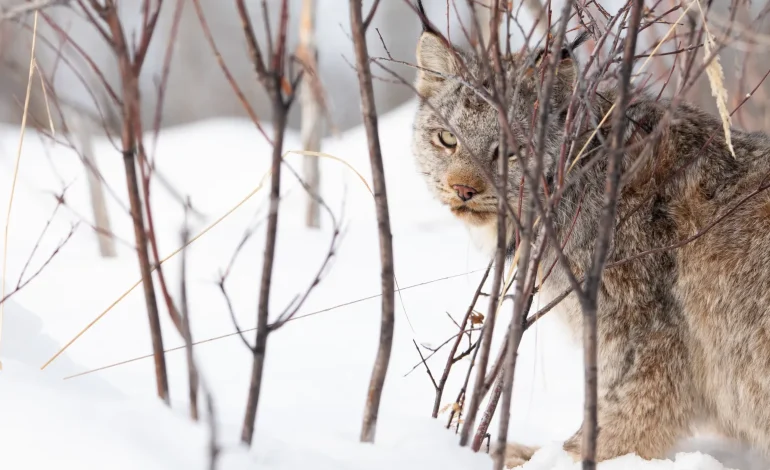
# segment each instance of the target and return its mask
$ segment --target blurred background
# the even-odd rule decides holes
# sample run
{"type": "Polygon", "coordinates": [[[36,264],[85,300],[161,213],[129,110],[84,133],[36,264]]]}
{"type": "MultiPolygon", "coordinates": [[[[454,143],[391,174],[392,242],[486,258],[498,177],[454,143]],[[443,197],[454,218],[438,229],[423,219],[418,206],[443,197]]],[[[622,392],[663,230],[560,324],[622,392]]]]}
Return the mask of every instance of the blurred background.
{"type": "MultiPolygon", "coordinates": [[[[161,120],[163,127],[176,126],[204,119],[222,117],[244,117],[245,113],[210,48],[193,1],[184,1],[176,39],[171,43],[175,1],[167,0],[163,7],[141,76],[141,108],[146,129],[153,122],[166,51],[170,42],[174,48],[161,120]]],[[[47,8],[38,25],[37,66],[49,80],[62,105],[92,117],[98,123],[100,111],[114,123],[116,118],[103,88],[92,71],[93,65],[101,69],[114,88],[119,90],[118,67],[109,46],[78,8],[69,8],[65,5],[47,8]],[[83,49],[94,63],[90,65],[75,49],[73,42],[83,49]]],[[[324,135],[334,128],[343,131],[360,123],[358,84],[352,65],[353,53],[349,32],[348,2],[343,0],[312,0],[315,16],[313,24],[320,82],[324,89],[331,123],[324,121],[324,135]]],[[[223,0],[200,0],[203,16],[225,63],[262,121],[269,122],[270,105],[253,72],[234,2],[223,0]]],[[[21,118],[27,79],[33,15],[24,16],[0,23],[0,123],[18,123],[21,118]]],[[[753,65],[769,60],[766,44],[770,43],[766,21],[752,27],[752,32],[720,53],[733,104],[754,85],[749,79],[762,77],[753,65]]],[[[415,43],[421,30],[417,16],[403,0],[386,0],[381,2],[373,21],[394,59],[413,62],[415,43]]],[[[458,19],[468,26],[470,17],[466,1],[424,0],[428,16],[443,31],[449,31],[452,41],[459,45],[467,45],[458,19]]],[[[410,89],[375,67],[373,72],[381,78],[374,81],[378,111],[383,114],[414,96],[410,89]]],[[[750,114],[752,119],[741,118],[741,125],[751,129],[769,128],[770,120],[763,104],[769,101],[758,95],[741,114],[750,114]]],[[[300,36],[299,19],[305,0],[290,0],[288,44],[291,51],[297,51],[300,36]]],[[[126,0],[118,3],[127,29],[140,29],[142,1],[126,0]]],[[[703,76],[687,98],[715,112],[707,81],[703,76]]],[[[247,0],[259,41],[265,44],[265,25],[261,0],[247,0]]],[[[48,120],[42,93],[32,93],[30,109],[33,123],[44,123],[48,120]]],[[[731,13],[728,0],[713,0],[709,20],[729,19],[731,13]]],[[[539,0],[527,0],[523,8],[515,1],[523,27],[533,24],[531,12],[541,4],[539,0]]],[[[747,3],[734,14],[739,23],[748,24],[763,5],[747,3]]],[[[372,30],[367,38],[371,56],[387,56],[380,37],[372,30]]],[[[654,19],[679,1],[650,2],[649,17],[654,19]]],[[[269,24],[277,28],[279,0],[267,0],[269,24]]],[[[673,57],[655,58],[656,74],[664,73],[671,68],[673,57]]],[[[392,63],[394,70],[410,81],[414,78],[414,68],[392,63]]],[[[603,0],[595,3],[614,15],[621,1],[603,0]]],[[[300,106],[293,106],[289,126],[297,130],[300,126],[300,106]]],[[[0,0],[0,10],[6,11],[25,2],[21,0],[0,0]]],[[[522,32],[513,31],[513,48],[521,44],[522,32]]],[[[374,0],[365,0],[363,10],[367,12],[374,0]]],[[[663,33],[665,25],[655,24],[656,33],[663,33]]],[[[639,39],[649,45],[651,34],[639,39]]],[[[550,6],[556,11],[562,2],[556,1],[550,6]]],[[[477,1],[483,15],[485,1],[477,1]]],[[[719,23],[712,26],[718,33],[719,23]]],[[[75,0],[59,0],[65,4],[75,0]]],[[[759,90],[764,96],[766,86],[759,90]]]]}
{"type": "MultiPolygon", "coordinates": [[[[202,17],[230,73],[263,123],[270,123],[271,104],[254,74],[234,0],[200,0],[200,15],[193,0],[165,0],[140,78],[140,110],[144,130],[153,129],[162,77],[168,73],[160,124],[165,129],[210,119],[248,117],[210,46],[202,17]],[[176,32],[174,27],[177,4],[182,5],[176,32]],[[170,47],[174,57],[168,67],[164,60],[170,47]]],[[[47,97],[59,103],[50,113],[60,140],[63,123],[79,133],[79,152],[90,168],[88,182],[95,226],[100,229],[99,248],[102,257],[115,257],[114,239],[101,235],[112,231],[106,203],[111,204],[111,220],[130,238],[132,234],[130,220],[103,190],[88,142],[106,131],[118,135],[121,118],[96,69],[120,96],[119,70],[113,50],[81,9],[65,6],[78,4],[77,0],[59,0],[60,5],[47,8],[39,14],[35,50],[37,73],[33,79],[28,125],[48,129],[47,97]],[[68,116],[62,121],[59,108],[68,116]],[[43,87],[41,75],[49,85],[43,87]]],[[[760,2],[713,0],[710,5],[709,29],[719,40],[726,31],[735,38],[719,53],[730,110],[739,106],[746,94],[757,88],[753,98],[734,115],[733,126],[749,130],[770,130],[769,84],[763,80],[770,62],[770,30],[765,20],[752,23],[770,5],[760,2]]],[[[321,134],[352,129],[361,123],[358,80],[352,65],[354,61],[347,0],[290,0],[288,47],[294,53],[301,47],[301,14],[310,3],[314,12],[312,41],[317,52],[318,76],[331,120],[321,120],[321,134]]],[[[23,0],[0,0],[0,124],[19,125],[28,84],[30,49],[32,45],[33,18],[31,13],[4,20],[9,11],[27,3],[23,0]]],[[[242,155],[266,150],[262,138],[255,146],[250,133],[236,129],[238,136],[230,146],[218,145],[224,134],[204,134],[199,127],[190,127],[192,134],[178,139],[195,151],[178,153],[183,159],[219,152],[217,163],[228,160],[237,164],[202,171],[199,179],[176,159],[166,159],[173,170],[154,175],[166,186],[164,175],[185,175],[177,180],[196,190],[205,185],[211,174],[224,175],[229,167],[236,177],[216,179],[221,194],[227,189],[238,194],[233,181],[240,177],[250,189],[254,183],[245,169],[254,162],[242,155]],[[217,140],[207,147],[194,138],[217,140]]],[[[367,37],[370,55],[412,62],[421,27],[416,15],[404,0],[381,0],[367,37]]],[[[640,36],[640,64],[659,38],[675,27],[673,39],[661,48],[647,70],[652,91],[670,77],[665,94],[671,96],[679,87],[676,55],[665,55],[695,42],[688,35],[688,18],[674,25],[680,10],[675,10],[640,36]]],[[[429,18],[457,45],[468,46],[460,24],[469,25],[470,13],[467,0],[424,0],[429,18]]],[[[374,91],[380,116],[414,98],[413,91],[374,65],[374,91]]],[[[265,19],[262,0],[246,0],[260,44],[267,45],[267,25],[276,33],[280,0],[265,0],[270,17],[265,19]]],[[[117,0],[128,36],[141,29],[143,0],[117,0]]],[[[686,97],[714,114],[717,106],[708,80],[703,73],[686,97]]],[[[406,138],[411,121],[397,121],[398,132],[385,133],[386,151],[407,153],[406,138]]],[[[693,0],[648,0],[645,20],[651,24],[672,9],[693,0]]],[[[543,0],[515,0],[513,5],[524,28],[532,27],[533,15],[543,0]]],[[[339,141],[341,146],[322,149],[337,154],[349,150],[368,176],[363,142],[350,151],[352,139],[339,141]]],[[[602,21],[617,13],[622,0],[586,1],[602,21]]],[[[180,204],[159,212],[164,219],[182,213],[183,191],[168,190],[180,204]]],[[[289,127],[298,132],[302,126],[303,102],[291,108],[289,127]]],[[[307,200],[307,226],[319,227],[319,210],[313,200],[307,200]]],[[[310,184],[318,186],[318,163],[311,160],[302,172],[310,184]]],[[[392,69],[410,82],[414,78],[414,68],[390,62],[392,69]]],[[[120,162],[105,164],[111,153],[100,162],[119,183],[120,162]]],[[[483,21],[489,0],[474,0],[483,21]]],[[[695,48],[694,67],[702,68],[703,48],[695,48]]],[[[513,30],[512,49],[522,45],[523,33],[513,30]]],[[[10,169],[14,158],[9,153],[0,155],[0,162],[10,169]]],[[[554,0],[551,5],[556,18],[564,0],[554,0]]],[[[399,206],[412,210],[411,198],[404,197],[399,206]]],[[[364,11],[369,11],[375,0],[364,0],[364,11]]],[[[585,59],[593,47],[590,43],[580,54],[585,59]]],[[[391,180],[403,185],[404,171],[391,180]]],[[[749,463],[736,463],[733,467],[750,470],[749,463]]],[[[318,149],[320,144],[309,145],[303,135],[303,147],[318,149]]],[[[17,128],[8,140],[15,148],[17,128]]],[[[398,191],[391,191],[389,198],[398,201],[398,191]]],[[[198,200],[210,201],[201,191],[198,200]]],[[[71,321],[62,314],[60,322],[71,321]]],[[[78,298],[77,310],[84,310],[78,298]]],[[[168,245],[177,246],[176,237],[168,245]]]]}
{"type": "MultiPolygon", "coordinates": [[[[207,118],[245,116],[244,111],[216,60],[207,41],[193,2],[184,1],[164,102],[162,122],[163,127],[175,126],[207,118]]],[[[318,0],[313,2],[315,9],[315,38],[318,50],[319,77],[327,95],[327,103],[333,123],[340,131],[360,123],[358,81],[353,70],[353,50],[349,35],[349,17],[348,2],[341,0],[318,0]]],[[[98,116],[98,105],[109,109],[108,100],[90,67],[61,32],[54,29],[41,17],[38,27],[37,65],[51,80],[59,99],[64,104],[98,116]]],[[[269,121],[270,105],[253,72],[234,2],[223,0],[200,0],[204,16],[223,59],[237,82],[263,122],[269,121]]],[[[19,21],[2,21],[0,28],[0,122],[15,123],[20,121],[26,88],[32,25],[31,14],[19,21]]],[[[63,6],[45,9],[45,13],[76,43],[84,49],[114,87],[119,90],[118,69],[114,56],[98,31],[75,9],[63,6]]],[[[415,42],[421,30],[417,16],[403,0],[382,1],[372,25],[379,30],[394,58],[413,62],[415,42]]],[[[151,124],[158,99],[158,87],[163,71],[164,57],[172,32],[175,1],[165,1],[140,80],[143,122],[151,124]]],[[[386,112],[413,96],[410,88],[376,79],[374,86],[379,112],[386,112]]],[[[139,29],[142,1],[127,0],[119,3],[126,27],[139,29]]],[[[291,0],[288,45],[293,52],[298,46],[299,30],[297,22],[303,5],[303,0],[291,0]]],[[[446,1],[426,0],[428,13],[436,25],[446,30],[446,1]]],[[[248,5],[260,42],[265,40],[264,18],[260,0],[248,0],[248,5]]],[[[32,119],[44,123],[47,119],[42,93],[32,93],[31,110],[32,119]]],[[[457,2],[450,16],[450,30],[460,33],[456,15],[468,19],[466,2],[457,2]]],[[[376,34],[370,34],[368,38],[371,56],[385,56],[386,52],[376,34]]],[[[276,26],[280,1],[269,0],[270,25],[276,26]]],[[[294,106],[289,124],[293,128],[300,128],[299,106],[294,106]]],[[[411,81],[415,72],[410,67],[394,65],[394,69],[411,81]]],[[[6,9],[24,2],[18,0],[0,0],[0,5],[6,9]]],[[[363,3],[365,12],[373,4],[370,0],[363,3]]],[[[461,34],[457,34],[457,43],[463,44],[461,34]]]]}

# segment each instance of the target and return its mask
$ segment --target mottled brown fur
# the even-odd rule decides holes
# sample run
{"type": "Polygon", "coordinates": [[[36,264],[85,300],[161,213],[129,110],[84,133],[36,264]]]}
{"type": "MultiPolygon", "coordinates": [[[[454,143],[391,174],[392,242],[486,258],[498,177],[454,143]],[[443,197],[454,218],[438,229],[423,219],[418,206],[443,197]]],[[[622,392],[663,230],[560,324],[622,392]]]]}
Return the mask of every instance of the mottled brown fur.
{"type": "MultiPolygon", "coordinates": [[[[750,199],[700,238],[682,247],[645,256],[606,270],[600,289],[598,317],[599,426],[597,459],[601,461],[633,452],[647,459],[665,457],[675,444],[703,423],[770,454],[770,194],[762,193],[750,199]]],[[[680,105],[664,120],[669,102],[638,95],[628,110],[627,141],[634,142],[657,133],[653,144],[623,154],[624,184],[620,197],[617,222],[627,217],[615,235],[609,264],[651,249],[675,244],[699,232],[760,186],[770,172],[770,139],[766,134],[731,131],[736,157],[728,152],[720,120],[689,105],[680,105]]],[[[420,74],[417,85],[422,96],[414,127],[414,152],[419,167],[436,196],[473,229],[496,237],[496,196],[490,184],[480,183],[480,165],[495,173],[494,155],[500,131],[496,111],[450,75],[461,70],[448,46],[429,30],[422,35],[417,52],[419,64],[444,75],[420,74]],[[437,132],[448,129],[444,117],[458,134],[458,144],[449,150],[436,141],[437,132]],[[477,197],[463,202],[452,189],[453,184],[479,185],[477,197]]],[[[558,235],[563,238],[573,219],[578,200],[582,197],[581,211],[564,250],[578,275],[590,267],[604,194],[606,167],[605,149],[596,141],[588,147],[600,161],[580,177],[573,176],[554,217],[558,235]]],[[[552,100],[554,112],[546,142],[545,174],[553,177],[563,136],[564,106],[571,92],[575,65],[567,58],[561,66],[552,100]]],[[[505,60],[509,89],[519,89],[519,95],[509,97],[509,118],[525,136],[539,91],[532,74],[519,74],[522,59],[514,57],[505,60]]],[[[570,287],[566,274],[559,264],[540,292],[545,301],[570,287]]],[[[582,313],[574,294],[561,303],[561,315],[580,337],[582,313]]],[[[518,201],[522,163],[512,158],[509,176],[510,202],[518,201]]],[[[614,100],[613,90],[605,90],[591,109],[598,122],[614,100]]],[[[507,463],[517,465],[530,458],[533,449],[510,444],[507,463]]],[[[472,54],[456,51],[472,74],[481,69],[472,54]]],[[[577,458],[580,453],[580,430],[563,447],[577,458]]],[[[580,161],[571,175],[578,175],[589,158],[580,161]]],[[[555,254],[549,251],[543,265],[550,266],[555,254]]]]}

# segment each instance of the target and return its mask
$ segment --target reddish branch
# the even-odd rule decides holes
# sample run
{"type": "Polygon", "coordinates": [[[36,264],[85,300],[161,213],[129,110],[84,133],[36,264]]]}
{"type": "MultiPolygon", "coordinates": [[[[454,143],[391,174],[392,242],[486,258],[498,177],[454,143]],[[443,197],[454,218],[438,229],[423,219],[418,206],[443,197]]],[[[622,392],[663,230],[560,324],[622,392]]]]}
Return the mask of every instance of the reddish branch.
{"type": "Polygon", "coordinates": [[[433,419],[437,417],[439,412],[442,395],[452,367],[455,362],[455,355],[463,336],[461,333],[465,330],[467,324],[474,310],[476,302],[480,296],[483,287],[488,277],[492,264],[490,262],[474,294],[469,306],[463,319],[459,326],[460,332],[457,334],[456,339],[449,353],[443,373],[438,382],[432,414],[433,419]]]}
{"type": "Polygon", "coordinates": [[[474,436],[472,444],[472,449],[478,452],[482,445],[483,441],[489,437],[488,429],[497,407],[503,391],[504,378],[504,374],[498,374],[494,386],[486,408],[482,416],[476,433],[474,436]]]}
{"type": "Polygon", "coordinates": [[[154,169],[155,161],[155,152],[157,145],[162,119],[163,105],[169,77],[170,73],[170,66],[175,48],[175,46],[183,11],[186,0],[177,0],[174,9],[171,29],[164,56],[161,77],[158,87],[157,103],[155,115],[153,121],[153,130],[154,134],[152,156],[150,160],[150,166],[154,169]]]}
{"type": "Polygon", "coordinates": [[[583,295],[580,299],[583,312],[584,336],[585,392],[583,432],[583,470],[593,470],[596,466],[596,443],[598,421],[597,404],[597,323],[598,293],[602,275],[614,230],[620,186],[622,166],[624,136],[626,124],[626,110],[631,97],[630,82],[637,39],[644,4],[644,0],[634,0],[631,9],[631,15],[626,32],[623,60],[621,67],[616,111],[614,111],[612,133],[610,144],[604,207],[601,216],[592,264],[587,274],[583,295]]]}
{"type": "Polygon", "coordinates": [[[262,383],[268,336],[271,330],[268,320],[272,275],[276,249],[283,143],[287,122],[289,109],[295,97],[294,92],[300,76],[291,81],[286,76],[286,45],[288,22],[288,0],[282,0],[280,8],[280,23],[275,52],[273,52],[272,39],[268,30],[268,55],[266,63],[259,45],[244,0],[237,0],[236,5],[241,22],[251,62],[255,70],[257,78],[265,89],[272,103],[273,135],[273,146],[271,162],[271,187],[265,246],[259,293],[256,339],[253,350],[253,363],[245,414],[241,436],[242,441],[250,445],[252,441],[262,383]]]}
{"type": "MultiPolygon", "coordinates": [[[[204,35],[218,63],[233,91],[238,98],[244,109],[258,130],[269,143],[273,143],[271,139],[261,125],[259,118],[243,92],[236,82],[234,77],[227,66],[215,42],[205,17],[199,0],[192,0],[197,15],[204,35]]],[[[238,2],[239,6],[244,2],[238,2]]],[[[248,21],[248,14],[246,13],[246,17],[248,21]]],[[[244,10],[245,13],[245,6],[243,6],[244,10]]]]}
{"type": "Polygon", "coordinates": [[[186,358],[188,366],[188,380],[190,407],[191,418],[195,421],[199,420],[198,401],[198,396],[199,376],[197,368],[195,365],[193,353],[193,341],[190,321],[186,280],[187,272],[187,246],[189,242],[190,233],[188,222],[188,211],[186,207],[185,214],[185,221],[182,233],[182,246],[185,247],[182,251],[180,286],[180,301],[182,318],[183,334],[185,345],[186,358]]]}
{"type": "MultiPolygon", "coordinates": [[[[140,191],[140,183],[136,169],[136,156],[138,150],[143,154],[140,106],[139,77],[147,50],[151,41],[163,1],[158,1],[155,7],[151,9],[148,1],[144,3],[142,28],[138,45],[133,55],[129,50],[122,22],[118,14],[118,8],[114,1],[108,1],[103,5],[93,0],[89,3],[95,15],[89,16],[111,46],[118,62],[122,88],[122,102],[115,98],[116,103],[121,105],[122,117],[121,143],[129,198],[131,215],[133,222],[139,262],[155,357],[156,379],[158,395],[167,403],[169,402],[168,383],[159,315],[155,291],[152,280],[152,267],[150,262],[148,246],[148,235],[145,228],[140,191]],[[97,15],[106,25],[106,31],[96,19],[97,15]]],[[[80,3],[84,10],[88,11],[85,5],[80,3]]],[[[176,321],[178,327],[182,326],[176,321]]]]}
{"type": "Polygon", "coordinates": [[[368,23],[364,23],[361,0],[350,0],[350,9],[351,29],[354,45],[360,90],[362,115],[367,136],[375,197],[375,205],[378,222],[381,262],[382,304],[379,344],[367,396],[360,439],[364,442],[374,442],[377,419],[383,387],[388,367],[392,347],[394,324],[394,272],[392,242],[383,163],[380,145],[369,55],[365,36],[368,23]]]}
{"type": "MultiPolygon", "coordinates": [[[[464,446],[468,444],[477,413],[481,402],[486,372],[490,354],[499,300],[503,283],[503,274],[508,247],[508,233],[507,211],[509,207],[507,186],[508,182],[508,157],[508,140],[505,132],[507,120],[505,106],[497,106],[501,130],[498,145],[498,172],[496,184],[498,197],[497,226],[497,248],[494,260],[495,267],[487,315],[483,329],[473,393],[467,415],[461,431],[460,445],[464,446]]],[[[492,65],[489,64],[489,59],[483,45],[481,31],[475,9],[470,1],[473,21],[482,51],[476,54],[484,65],[483,73],[496,79],[492,99],[499,104],[506,100],[506,80],[502,68],[502,60],[499,41],[499,29],[500,21],[499,0],[495,0],[493,13],[490,20],[490,33],[489,40],[491,49],[492,65]]]]}
{"type": "MultiPolygon", "coordinates": [[[[22,272],[15,288],[0,299],[0,304],[2,304],[27,286],[32,281],[49,265],[64,246],[71,238],[78,226],[78,224],[73,224],[66,236],[57,246],[39,268],[26,279],[23,279],[24,272],[22,272]]],[[[25,271],[39,245],[42,238],[50,223],[50,219],[39,238],[25,265],[24,270],[25,271]]]]}

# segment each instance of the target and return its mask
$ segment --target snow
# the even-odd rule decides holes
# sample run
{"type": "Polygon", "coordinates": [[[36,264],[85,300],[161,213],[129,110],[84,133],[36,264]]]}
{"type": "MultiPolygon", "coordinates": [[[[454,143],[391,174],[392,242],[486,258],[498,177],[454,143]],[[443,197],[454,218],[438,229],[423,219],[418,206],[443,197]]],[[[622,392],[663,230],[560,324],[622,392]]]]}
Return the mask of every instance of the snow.
{"type": "MultiPolygon", "coordinates": [[[[459,470],[491,468],[490,457],[458,447],[455,432],[445,430],[446,415],[430,419],[434,389],[422,367],[406,374],[419,360],[411,340],[436,346],[456,332],[446,313],[458,319],[466,309],[488,260],[474,248],[465,229],[432,199],[414,166],[409,144],[413,102],[382,117],[380,127],[387,176],[398,286],[395,341],[374,445],[358,444],[361,417],[379,330],[379,253],[372,197],[356,175],[337,161],[321,160],[323,196],[343,223],[344,237],[331,267],[294,320],[269,337],[266,368],[253,448],[238,444],[251,366],[250,354],[236,335],[217,281],[247,229],[265,218],[267,191],[262,191],[194,243],[188,251],[188,282],[194,340],[210,340],[195,347],[196,359],[214,397],[221,448],[220,469],[342,469],[459,470]]],[[[153,362],[147,357],[81,376],[72,375],[150,354],[151,346],[141,288],[135,289],[41,373],[41,365],[139,279],[130,219],[123,209],[127,203],[122,159],[109,141],[96,142],[98,165],[116,198],[108,195],[108,211],[119,239],[117,259],[100,259],[94,234],[84,222],[44,271],[7,303],[0,355],[4,365],[0,377],[0,469],[60,467],[87,469],[208,469],[208,427],[188,420],[186,357],[181,349],[167,353],[172,408],[165,407],[156,399],[153,362]]],[[[582,417],[582,354],[554,316],[545,318],[523,339],[517,369],[510,440],[544,447],[524,466],[525,470],[578,469],[558,445],[578,428],[582,417]]],[[[270,150],[250,123],[234,120],[214,120],[162,131],[157,147],[157,167],[207,218],[192,221],[195,234],[229,210],[258,184],[268,167],[270,150]]],[[[60,208],[26,273],[35,272],[77,220],[91,219],[84,168],[73,152],[60,145],[54,147],[31,132],[26,135],[9,236],[7,289],[11,292],[64,186],[67,208],[60,208]]],[[[279,312],[310,284],[327,251],[333,228],[327,216],[320,231],[303,228],[304,194],[291,174],[285,171],[271,312],[279,312]]],[[[599,465],[599,469],[723,469],[723,465],[701,451],[709,451],[733,468],[760,469],[756,456],[723,441],[703,438],[682,443],[688,448],[667,461],[647,462],[631,454],[599,465]]],[[[260,225],[235,262],[226,284],[240,328],[254,328],[264,235],[260,225]]],[[[167,191],[155,182],[151,198],[162,257],[179,247],[183,211],[167,191]]],[[[324,142],[323,151],[343,159],[370,179],[364,131],[358,128],[324,142]]],[[[4,220],[19,130],[7,127],[0,130],[0,215],[4,220]]],[[[442,403],[450,403],[458,392],[467,361],[461,361],[450,377],[442,403]]],[[[183,346],[161,303],[165,348],[183,346]]],[[[178,293],[180,261],[178,256],[163,265],[173,296],[178,293]]],[[[443,367],[445,350],[428,361],[435,374],[443,367]]],[[[289,134],[285,149],[299,149],[298,135],[289,134]]],[[[299,171],[302,156],[290,155],[286,161],[299,171]]],[[[476,307],[485,310],[483,298],[476,307]]]]}

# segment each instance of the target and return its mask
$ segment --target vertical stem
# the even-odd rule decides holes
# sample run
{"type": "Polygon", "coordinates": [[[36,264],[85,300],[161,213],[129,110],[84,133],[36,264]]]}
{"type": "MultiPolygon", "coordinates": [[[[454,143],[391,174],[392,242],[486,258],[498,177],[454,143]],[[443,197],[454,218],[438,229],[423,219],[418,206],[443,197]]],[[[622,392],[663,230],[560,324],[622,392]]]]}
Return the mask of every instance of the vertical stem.
{"type": "MultiPolygon", "coordinates": [[[[492,14],[491,10],[496,2],[495,0],[482,0],[478,2],[474,2],[474,7],[478,20],[478,26],[480,29],[479,37],[481,42],[478,46],[481,51],[485,50],[489,46],[493,28],[492,24],[494,15],[492,14]]],[[[477,24],[475,21],[472,26],[475,28],[477,24]]]]}
{"type": "Polygon", "coordinates": [[[267,340],[269,332],[268,319],[269,296],[270,292],[277,237],[281,166],[283,141],[287,119],[287,110],[282,102],[279,79],[276,77],[272,92],[274,102],[273,111],[273,126],[274,130],[270,200],[269,211],[258,307],[257,327],[250,386],[241,438],[244,443],[248,444],[252,441],[265,361],[267,340]]]}
{"type": "Polygon", "coordinates": [[[498,376],[492,389],[490,398],[487,404],[487,407],[482,417],[480,422],[472,444],[472,449],[477,452],[479,451],[483,442],[487,435],[487,431],[493,417],[503,390],[503,373],[499,373],[498,376]]]}
{"type": "MultiPolygon", "coordinates": [[[[151,334],[155,364],[157,391],[160,398],[168,405],[170,400],[162,336],[148,247],[148,235],[144,225],[140,187],[136,166],[136,154],[141,145],[140,95],[138,77],[141,72],[142,62],[152,37],[157,18],[163,2],[159,0],[150,16],[150,1],[143,4],[144,18],[139,47],[130,52],[115,2],[108,2],[101,6],[93,1],[91,7],[95,9],[106,24],[111,36],[109,41],[118,63],[122,89],[122,100],[118,100],[105,80],[103,84],[117,102],[121,101],[122,123],[121,143],[130,207],[130,211],[133,222],[139,262],[151,334]]],[[[106,36],[107,32],[97,24],[93,24],[106,36]]],[[[84,10],[93,23],[95,21],[87,9],[84,10]]],[[[96,73],[103,77],[96,67],[96,73]]]]}
{"type": "Polygon", "coordinates": [[[627,28],[616,109],[613,114],[613,123],[605,192],[605,202],[603,207],[592,265],[586,278],[585,294],[582,300],[585,374],[585,399],[582,449],[584,470],[594,470],[596,466],[596,446],[598,422],[597,399],[597,323],[598,295],[602,274],[614,231],[623,155],[623,139],[626,123],[625,113],[630,99],[630,79],[644,0],[634,0],[631,9],[631,17],[627,28]]]}
{"type": "MultiPolygon", "coordinates": [[[[488,313],[482,331],[482,341],[480,345],[479,357],[476,369],[473,392],[471,399],[461,431],[460,446],[467,446],[481,402],[485,394],[484,383],[489,359],[502,283],[503,273],[505,265],[506,248],[505,205],[507,201],[499,197],[498,220],[498,245],[495,260],[495,267],[490,296],[488,313]]],[[[499,159],[503,164],[507,164],[507,160],[501,150],[502,155],[499,159]]],[[[505,186],[502,186],[501,190],[505,191],[505,186]]]]}
{"type": "MultiPolygon", "coordinates": [[[[503,110],[507,107],[499,107],[500,132],[497,153],[498,172],[497,187],[498,200],[497,227],[497,248],[495,258],[495,268],[492,289],[490,296],[488,313],[482,332],[482,339],[473,392],[461,433],[459,445],[464,446],[468,444],[479,408],[486,391],[484,386],[496,319],[496,315],[499,305],[505,261],[508,250],[508,223],[506,219],[508,204],[507,196],[508,170],[508,164],[507,137],[504,130],[508,119],[503,110]]],[[[498,26],[488,30],[493,66],[493,70],[489,70],[490,74],[494,72],[496,80],[495,85],[495,98],[501,102],[506,102],[506,89],[505,76],[503,72],[499,36],[499,0],[489,2],[493,9],[491,20],[483,23],[488,25],[492,23],[498,26]]],[[[479,448],[473,442],[473,450],[477,452],[479,448]]],[[[482,49],[481,54],[485,56],[487,52],[482,49]]]]}
{"type": "Polygon", "coordinates": [[[87,116],[77,110],[73,110],[70,117],[71,127],[76,135],[85,164],[94,220],[97,230],[97,237],[100,255],[105,258],[114,258],[116,254],[115,242],[112,233],[105,197],[105,192],[103,182],[99,175],[93,144],[93,126],[87,116]]]}
{"type": "MultiPolygon", "coordinates": [[[[131,215],[134,222],[134,229],[143,287],[151,333],[156,373],[156,380],[158,396],[169,405],[169,390],[162,337],[156,296],[151,274],[152,270],[150,265],[147,238],[144,226],[138,182],[133,149],[131,148],[133,137],[124,138],[124,144],[123,157],[129,196],[131,215]]],[[[124,128],[124,137],[127,132],[124,128]]]]}
{"type": "Polygon", "coordinates": [[[363,23],[361,0],[350,0],[350,15],[360,90],[363,119],[367,136],[375,197],[375,203],[378,225],[381,261],[382,305],[379,346],[373,369],[367,396],[361,433],[361,442],[374,442],[378,414],[383,387],[391,354],[394,325],[394,271],[392,242],[384,170],[379,139],[377,119],[369,57],[365,36],[366,29],[363,23]]]}
{"type": "Polygon", "coordinates": [[[122,114],[122,148],[131,212],[134,228],[138,257],[151,333],[156,372],[157,394],[168,404],[170,398],[157,301],[151,273],[152,273],[148,248],[148,238],[144,223],[139,185],[136,168],[136,160],[137,142],[135,129],[141,130],[141,126],[135,126],[139,115],[139,103],[138,74],[140,70],[132,63],[126,42],[123,28],[115,6],[111,4],[103,15],[112,35],[113,45],[119,67],[122,84],[123,99],[122,114]]]}
{"type": "MultiPolygon", "coordinates": [[[[304,150],[315,151],[320,151],[321,129],[321,107],[314,95],[311,83],[312,77],[307,75],[300,85],[301,129],[301,139],[304,150]]],[[[319,157],[312,155],[304,155],[303,160],[303,173],[309,189],[306,201],[306,226],[316,228],[320,227],[320,204],[314,195],[320,194],[319,157]]],[[[317,64],[317,50],[315,43],[314,25],[315,21],[315,0],[303,0],[299,34],[300,40],[298,55],[305,60],[305,64],[317,64]]]]}
{"type": "MultiPolygon", "coordinates": [[[[193,342],[189,316],[186,276],[187,272],[187,247],[182,250],[181,270],[180,293],[181,315],[183,334],[184,334],[186,358],[188,369],[189,395],[191,418],[195,421],[199,421],[198,400],[198,391],[199,383],[198,372],[194,361],[193,348],[193,342]]],[[[189,230],[187,222],[187,215],[190,203],[188,197],[185,213],[185,224],[182,235],[182,246],[186,247],[189,241],[189,230]]]]}
{"type": "MultiPolygon", "coordinates": [[[[531,202],[526,210],[524,226],[521,239],[521,251],[517,271],[516,292],[514,304],[514,310],[508,332],[505,359],[501,373],[500,384],[502,395],[502,401],[498,437],[498,443],[493,457],[495,470],[502,470],[504,462],[504,453],[510,422],[510,411],[512,403],[513,387],[518,349],[524,330],[524,318],[531,305],[532,297],[530,290],[524,291],[528,280],[528,266],[530,262],[534,216],[534,209],[531,202]]],[[[529,270],[530,279],[534,280],[537,270],[537,262],[529,270]]]]}
{"type": "MultiPolygon", "coordinates": [[[[439,380],[436,391],[432,413],[432,418],[437,418],[440,409],[442,396],[447,382],[450,371],[454,363],[455,354],[464,335],[458,334],[449,352],[444,370],[439,380]]],[[[464,330],[474,310],[475,305],[480,295],[492,267],[492,263],[490,262],[475,292],[471,302],[460,325],[460,334],[464,330]]]]}

